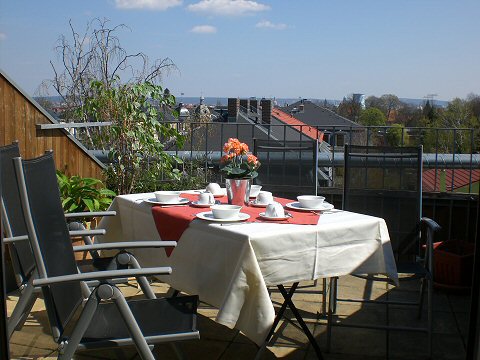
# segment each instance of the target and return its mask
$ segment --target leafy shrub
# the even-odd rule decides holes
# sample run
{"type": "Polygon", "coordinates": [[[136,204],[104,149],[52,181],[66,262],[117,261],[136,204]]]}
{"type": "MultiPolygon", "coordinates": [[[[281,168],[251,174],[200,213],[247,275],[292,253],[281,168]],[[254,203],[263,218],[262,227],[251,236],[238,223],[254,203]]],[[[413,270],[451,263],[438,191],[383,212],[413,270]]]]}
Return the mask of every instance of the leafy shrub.
{"type": "Polygon", "coordinates": [[[61,172],[57,170],[57,179],[61,196],[63,209],[66,213],[88,211],[102,211],[108,208],[116,194],[112,191],[104,187],[102,182],[100,180],[93,178],[84,178],[77,176],[73,176],[69,177],[61,172]]]}

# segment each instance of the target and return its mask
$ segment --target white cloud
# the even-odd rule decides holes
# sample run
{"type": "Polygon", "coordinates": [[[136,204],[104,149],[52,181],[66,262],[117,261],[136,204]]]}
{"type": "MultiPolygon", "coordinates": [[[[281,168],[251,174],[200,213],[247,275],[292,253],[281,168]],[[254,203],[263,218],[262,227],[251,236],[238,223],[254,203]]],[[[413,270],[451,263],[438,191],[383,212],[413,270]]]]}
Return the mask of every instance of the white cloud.
{"type": "Polygon", "coordinates": [[[265,28],[277,30],[283,30],[287,28],[287,25],[283,23],[278,23],[276,24],[271,22],[267,20],[263,20],[259,22],[256,25],[257,28],[265,28]]]}
{"type": "Polygon", "coordinates": [[[0,33],[0,41],[4,40],[8,37],[7,36],[5,33],[1,32],[0,33]]]}
{"type": "Polygon", "coordinates": [[[161,11],[166,10],[171,7],[178,6],[182,4],[182,0],[115,0],[115,4],[117,8],[122,9],[130,10],[131,9],[138,9],[157,10],[161,11]]]}
{"type": "Polygon", "coordinates": [[[220,15],[241,15],[263,11],[271,9],[268,5],[262,4],[258,2],[250,0],[202,0],[197,3],[188,5],[188,10],[196,12],[201,12],[209,14],[220,15]]]}
{"type": "Polygon", "coordinates": [[[217,31],[216,27],[209,25],[197,25],[199,26],[194,26],[190,31],[194,33],[207,34],[212,34],[217,32],[217,31]]]}

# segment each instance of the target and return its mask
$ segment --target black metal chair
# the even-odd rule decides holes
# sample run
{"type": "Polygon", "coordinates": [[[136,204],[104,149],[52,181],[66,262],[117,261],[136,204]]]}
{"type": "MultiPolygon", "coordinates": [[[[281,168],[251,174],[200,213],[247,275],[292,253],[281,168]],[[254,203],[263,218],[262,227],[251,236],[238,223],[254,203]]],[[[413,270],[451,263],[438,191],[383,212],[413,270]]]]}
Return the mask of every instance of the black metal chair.
{"type": "Polygon", "coordinates": [[[287,195],[292,193],[292,191],[304,194],[316,192],[318,185],[318,142],[309,138],[305,137],[301,140],[293,140],[253,139],[253,153],[260,161],[263,165],[258,169],[259,175],[255,180],[257,184],[261,185],[266,189],[280,195],[287,195]]]}
{"type": "MultiPolygon", "coordinates": [[[[59,359],[71,359],[77,349],[91,349],[135,345],[142,359],[154,359],[149,344],[199,338],[196,323],[197,296],[185,296],[166,299],[149,299],[126,301],[121,291],[110,280],[117,278],[171,274],[172,268],[166,267],[99,271],[84,273],[79,273],[74,257],[67,226],[63,213],[58,186],[53,186],[56,182],[55,166],[52,152],[45,155],[31,160],[14,159],[15,168],[26,226],[35,261],[35,274],[32,284],[36,287],[41,287],[54,340],[59,344],[59,359]],[[86,280],[96,280],[101,283],[94,288],[86,300],[83,295],[81,285],[86,280]],[[85,299],[85,306],[80,307],[85,299]]],[[[165,247],[177,245],[175,241],[144,241],[146,242],[98,244],[81,246],[85,250],[165,247]]]]}
{"type": "MultiPolygon", "coordinates": [[[[428,333],[428,351],[431,356],[433,315],[432,307],[433,285],[433,235],[441,227],[431,219],[422,218],[422,147],[382,147],[345,145],[345,160],[343,209],[383,218],[387,223],[392,246],[396,260],[397,270],[400,276],[400,281],[407,280],[421,279],[421,283],[418,301],[407,302],[399,301],[339,298],[337,294],[337,278],[331,278],[327,330],[327,348],[330,348],[332,326],[344,326],[366,328],[375,328],[387,330],[387,353],[388,351],[388,330],[420,331],[428,333]],[[333,315],[336,310],[337,301],[360,302],[418,306],[418,319],[422,315],[425,290],[427,294],[427,327],[408,326],[398,327],[361,324],[353,324],[345,322],[334,322],[333,315]],[[421,231],[424,227],[427,231],[422,235],[421,231]]],[[[384,276],[374,274],[356,275],[367,280],[366,298],[373,281],[391,281],[384,276]]]]}
{"type": "MultiPolygon", "coordinates": [[[[4,241],[8,248],[12,263],[13,271],[19,292],[19,299],[11,315],[8,319],[8,334],[10,338],[14,331],[20,329],[25,322],[38,296],[39,291],[34,289],[30,283],[34,274],[35,264],[31,247],[26,235],[27,231],[21,207],[21,203],[12,159],[19,156],[18,141],[11,144],[0,148],[0,156],[1,160],[0,175],[2,182],[2,196],[0,200],[3,229],[6,237],[4,241]]],[[[92,260],[77,263],[82,270],[109,270],[133,268],[140,268],[139,264],[133,256],[123,250],[114,257],[101,257],[96,250],[90,250],[92,260]]],[[[69,236],[82,236],[87,245],[93,245],[90,236],[105,234],[104,230],[100,229],[92,230],[86,230],[79,222],[69,223],[69,236]]],[[[115,211],[105,211],[103,212],[88,212],[65,214],[65,218],[100,216],[115,216],[115,211]]],[[[155,296],[147,281],[144,277],[139,277],[138,281],[146,295],[151,298],[155,296]]],[[[83,290],[86,295],[90,293],[88,287],[84,286],[83,290]]],[[[91,287],[99,282],[86,282],[91,287]]],[[[83,251],[77,247],[75,251],[83,251]]],[[[49,185],[56,187],[56,183],[49,185]]],[[[126,278],[119,281],[126,281],[126,278]]]]}

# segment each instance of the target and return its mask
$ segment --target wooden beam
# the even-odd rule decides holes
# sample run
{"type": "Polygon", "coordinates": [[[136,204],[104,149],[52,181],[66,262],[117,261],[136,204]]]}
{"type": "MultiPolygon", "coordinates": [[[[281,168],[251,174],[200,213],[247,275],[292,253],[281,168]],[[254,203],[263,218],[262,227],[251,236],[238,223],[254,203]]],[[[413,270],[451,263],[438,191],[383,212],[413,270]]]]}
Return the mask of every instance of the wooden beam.
{"type": "Polygon", "coordinates": [[[36,128],[40,130],[62,129],[69,128],[76,128],[97,127],[108,126],[112,125],[112,122],[85,122],[83,123],[66,123],[44,124],[36,124],[36,128]]]}

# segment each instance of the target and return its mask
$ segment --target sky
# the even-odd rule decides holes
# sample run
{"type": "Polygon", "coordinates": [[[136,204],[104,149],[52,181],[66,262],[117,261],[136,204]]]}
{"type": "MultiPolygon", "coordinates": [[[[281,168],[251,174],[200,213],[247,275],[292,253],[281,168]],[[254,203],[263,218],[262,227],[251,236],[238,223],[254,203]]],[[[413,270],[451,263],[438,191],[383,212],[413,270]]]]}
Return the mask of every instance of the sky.
{"type": "Polygon", "coordinates": [[[169,88],[174,95],[216,97],[316,98],[340,99],[353,93],[379,96],[390,92],[401,98],[423,98],[434,93],[437,100],[450,100],[456,97],[464,98],[470,93],[480,94],[480,0],[364,0],[165,0],[0,0],[0,68],[30,95],[34,95],[42,80],[54,77],[50,61],[57,64],[58,58],[54,49],[61,34],[69,35],[69,19],[78,32],[83,33],[88,22],[95,18],[107,18],[111,26],[126,24],[128,28],[116,32],[122,46],[130,53],[144,52],[151,61],[169,57],[179,69],[164,76],[162,85],[169,88]]]}

